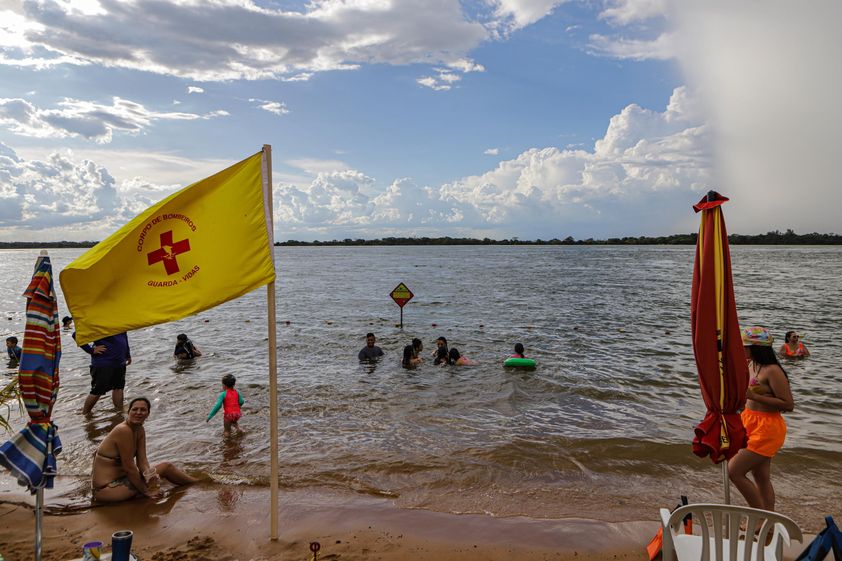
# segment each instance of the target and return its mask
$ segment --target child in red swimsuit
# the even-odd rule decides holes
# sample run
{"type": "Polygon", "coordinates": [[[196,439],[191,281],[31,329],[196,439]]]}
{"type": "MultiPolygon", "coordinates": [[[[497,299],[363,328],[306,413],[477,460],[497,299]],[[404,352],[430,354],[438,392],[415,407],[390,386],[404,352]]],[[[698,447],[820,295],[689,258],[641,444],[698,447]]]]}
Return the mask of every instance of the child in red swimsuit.
{"type": "Polygon", "coordinates": [[[242,415],[240,407],[244,404],[244,400],[237,390],[233,389],[237,379],[232,374],[227,374],[222,379],[223,391],[221,392],[206,421],[209,422],[216,414],[223,407],[224,431],[224,435],[228,437],[232,428],[236,429],[241,435],[244,431],[239,427],[238,422],[242,415]]]}

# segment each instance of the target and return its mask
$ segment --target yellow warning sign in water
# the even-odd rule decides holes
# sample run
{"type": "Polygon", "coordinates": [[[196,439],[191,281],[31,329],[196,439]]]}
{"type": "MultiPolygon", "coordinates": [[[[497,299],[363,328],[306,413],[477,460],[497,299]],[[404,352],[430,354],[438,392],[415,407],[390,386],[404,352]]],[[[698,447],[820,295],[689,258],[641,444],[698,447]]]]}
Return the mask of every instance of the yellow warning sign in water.
{"type": "Polygon", "coordinates": [[[390,294],[391,298],[402,308],[406,303],[414,297],[414,295],[408,287],[404,283],[400,283],[393,290],[390,294]]]}

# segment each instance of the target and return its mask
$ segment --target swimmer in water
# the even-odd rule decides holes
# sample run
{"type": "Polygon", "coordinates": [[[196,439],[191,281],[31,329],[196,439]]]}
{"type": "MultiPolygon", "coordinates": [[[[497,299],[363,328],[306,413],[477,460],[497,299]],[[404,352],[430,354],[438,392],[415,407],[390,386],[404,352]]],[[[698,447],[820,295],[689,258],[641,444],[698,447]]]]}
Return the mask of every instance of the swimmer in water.
{"type": "Polygon", "coordinates": [[[451,364],[462,366],[465,365],[475,365],[476,363],[463,355],[459,352],[457,348],[454,347],[449,350],[449,356],[451,364]]]}
{"type": "Polygon", "coordinates": [[[810,356],[810,352],[800,340],[800,336],[794,331],[787,331],[785,335],[785,341],[779,350],[779,355],[789,358],[806,358],[810,356]]]}
{"type": "Polygon", "coordinates": [[[437,349],[434,354],[435,358],[434,361],[434,365],[450,365],[451,363],[449,353],[447,348],[443,347],[437,349]]]}
{"type": "Polygon", "coordinates": [[[376,359],[384,355],[383,351],[380,347],[375,345],[376,338],[373,333],[370,332],[366,334],[366,346],[361,349],[358,354],[358,360],[363,361],[376,359]]]}
{"type": "Polygon", "coordinates": [[[178,359],[193,359],[202,356],[202,353],[189,339],[186,334],[182,333],[177,336],[177,341],[174,352],[174,357],[178,359]]]}
{"type": "Polygon", "coordinates": [[[404,347],[401,365],[408,368],[416,366],[422,362],[422,358],[420,356],[420,352],[423,351],[423,344],[421,340],[417,338],[414,338],[411,344],[404,347]]]}
{"type": "Polygon", "coordinates": [[[444,336],[440,336],[435,341],[436,345],[436,349],[433,350],[431,354],[434,359],[438,356],[438,352],[443,349],[446,354],[448,350],[448,344],[447,340],[444,336]]]}

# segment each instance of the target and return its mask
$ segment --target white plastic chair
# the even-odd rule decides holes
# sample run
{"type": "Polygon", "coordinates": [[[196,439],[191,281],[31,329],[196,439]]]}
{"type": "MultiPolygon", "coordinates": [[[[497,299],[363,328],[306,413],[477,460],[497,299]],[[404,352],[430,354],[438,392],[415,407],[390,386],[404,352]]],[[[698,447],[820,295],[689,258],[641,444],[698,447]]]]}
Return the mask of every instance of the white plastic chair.
{"type": "Polygon", "coordinates": [[[746,507],[714,504],[688,504],[671,512],[667,509],[660,509],[663,531],[663,561],[732,561],[783,561],[783,544],[789,545],[791,539],[801,542],[803,538],[800,528],[790,519],[778,513],[746,507]],[[682,520],[692,513],[693,534],[685,534],[682,520]]]}

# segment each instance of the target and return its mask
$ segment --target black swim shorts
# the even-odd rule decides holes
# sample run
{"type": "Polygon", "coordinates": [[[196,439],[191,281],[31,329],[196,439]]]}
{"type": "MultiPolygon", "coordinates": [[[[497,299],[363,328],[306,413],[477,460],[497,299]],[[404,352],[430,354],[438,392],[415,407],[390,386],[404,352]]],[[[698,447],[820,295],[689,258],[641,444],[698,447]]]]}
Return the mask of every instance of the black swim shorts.
{"type": "Polygon", "coordinates": [[[100,396],[114,389],[124,389],[125,385],[126,366],[90,366],[91,382],[91,389],[90,394],[100,396]]]}

